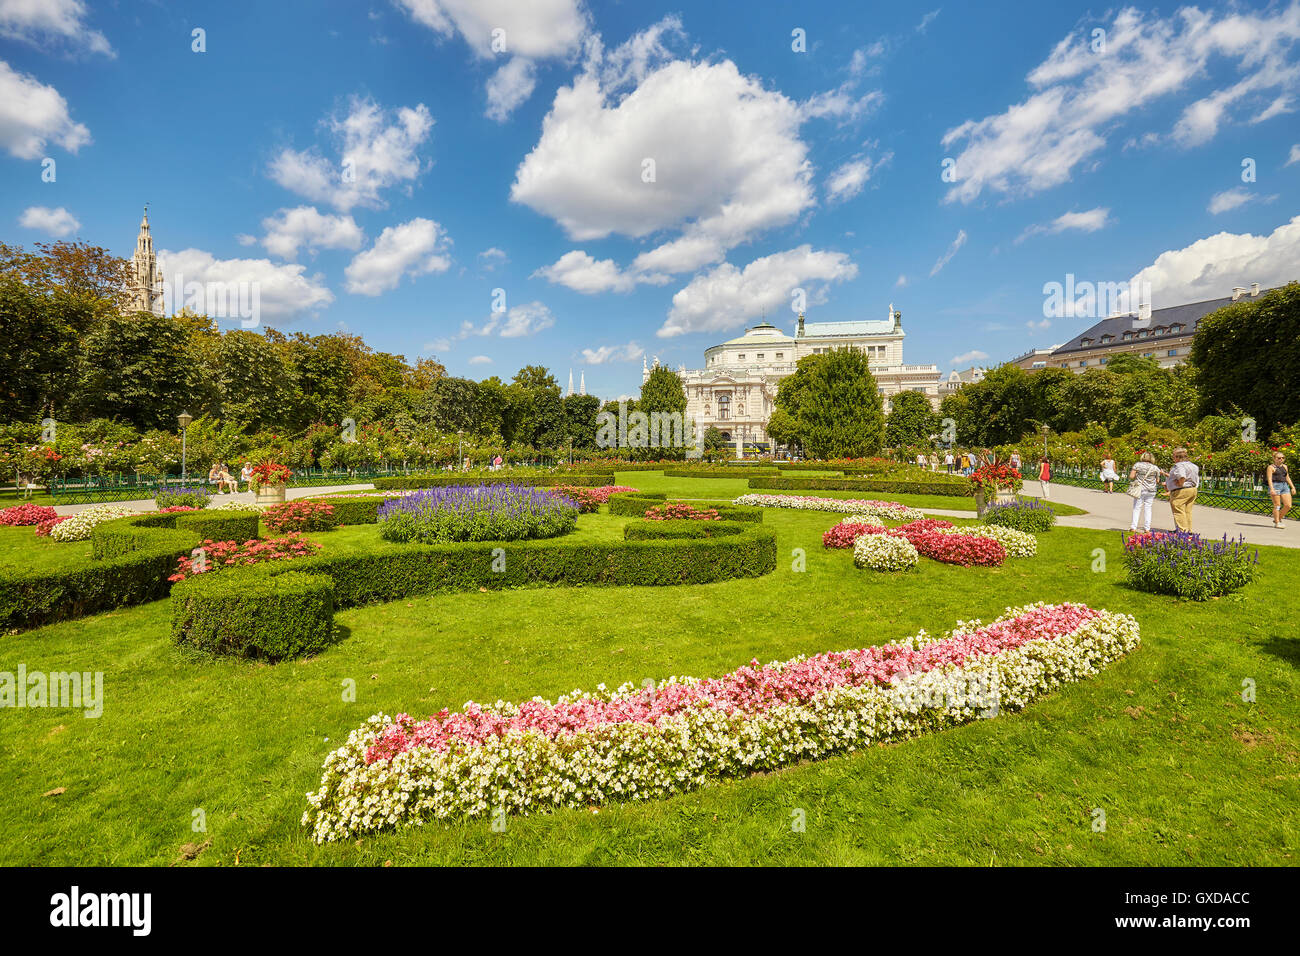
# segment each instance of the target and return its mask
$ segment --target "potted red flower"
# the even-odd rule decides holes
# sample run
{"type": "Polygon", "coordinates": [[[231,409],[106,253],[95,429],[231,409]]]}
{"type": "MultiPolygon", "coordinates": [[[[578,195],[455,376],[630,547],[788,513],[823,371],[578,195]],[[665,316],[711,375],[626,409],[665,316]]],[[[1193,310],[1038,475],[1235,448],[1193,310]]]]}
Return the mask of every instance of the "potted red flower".
{"type": "Polygon", "coordinates": [[[982,516],[988,505],[996,501],[1011,500],[1024,484],[1020,472],[1006,464],[995,463],[977,468],[970,476],[970,481],[975,485],[977,514],[982,516]]]}
{"type": "Polygon", "coordinates": [[[273,505],[285,503],[286,498],[286,484],[292,473],[288,467],[282,464],[267,461],[254,466],[251,471],[250,486],[256,493],[258,505],[273,505]]]}

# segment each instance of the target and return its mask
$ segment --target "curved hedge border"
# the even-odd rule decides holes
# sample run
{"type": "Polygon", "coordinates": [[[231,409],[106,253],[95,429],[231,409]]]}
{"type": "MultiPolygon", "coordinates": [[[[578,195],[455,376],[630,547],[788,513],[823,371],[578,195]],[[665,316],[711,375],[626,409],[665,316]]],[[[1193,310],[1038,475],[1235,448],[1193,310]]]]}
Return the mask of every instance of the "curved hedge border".
{"type": "Polygon", "coordinates": [[[381,541],[366,550],[323,554],[287,563],[272,562],[252,568],[228,569],[209,579],[202,575],[181,582],[173,589],[172,634],[177,643],[216,651],[277,660],[318,649],[328,641],[324,620],[336,609],[437,593],[540,585],[651,586],[698,584],[768,574],[776,568],[776,534],[750,522],[737,532],[723,531],[712,537],[684,537],[675,527],[656,534],[656,523],[647,522],[647,529],[621,542],[569,543],[554,539],[503,543],[397,544],[381,541]],[[297,575],[291,586],[276,588],[265,581],[287,574],[297,575]],[[264,620],[275,620],[282,632],[266,626],[264,620]]]}
{"type": "Polygon", "coordinates": [[[394,500],[392,495],[364,495],[331,497],[327,496],[297,499],[296,500],[333,506],[336,525],[377,524],[377,511],[387,500],[394,500]]]}
{"type": "Polygon", "coordinates": [[[464,486],[506,484],[534,487],[550,487],[560,485],[568,485],[578,487],[600,487],[614,485],[613,473],[577,475],[573,474],[557,475],[511,475],[507,473],[497,473],[490,475],[453,474],[417,475],[389,478],[377,478],[372,481],[377,490],[416,490],[433,487],[460,485],[464,486]]]}
{"type": "Polygon", "coordinates": [[[744,479],[749,475],[778,476],[780,472],[774,468],[746,468],[742,470],[738,468],[730,469],[672,469],[664,471],[665,477],[684,478],[699,478],[744,479]]]}
{"type": "Polygon", "coordinates": [[[968,481],[935,482],[920,482],[865,478],[769,478],[759,477],[750,479],[748,485],[751,490],[835,490],[901,494],[935,495],[953,497],[975,497],[975,486],[968,481]]]}
{"type": "MultiPolygon", "coordinates": [[[[610,514],[614,516],[631,517],[643,517],[649,509],[663,505],[667,502],[667,495],[662,493],[624,493],[612,495],[608,502],[610,514]]],[[[763,509],[754,507],[723,504],[707,504],[695,502],[686,502],[694,507],[715,509],[723,521],[763,522],[763,509]]]]}
{"type": "Polygon", "coordinates": [[[0,568],[0,632],[34,628],[119,607],[143,603],[165,597],[171,588],[168,576],[176,571],[178,559],[205,541],[229,530],[242,540],[257,536],[258,514],[250,512],[180,512],[168,514],[150,514],[106,521],[92,530],[93,563],[73,568],[28,570],[0,568]]]}

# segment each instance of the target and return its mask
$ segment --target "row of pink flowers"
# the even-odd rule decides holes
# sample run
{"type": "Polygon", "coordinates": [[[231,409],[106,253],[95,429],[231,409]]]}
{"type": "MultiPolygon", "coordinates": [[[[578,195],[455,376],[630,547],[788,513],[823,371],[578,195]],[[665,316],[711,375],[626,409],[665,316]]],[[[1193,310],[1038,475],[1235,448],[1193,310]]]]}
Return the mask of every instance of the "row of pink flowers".
{"type": "Polygon", "coordinates": [[[719,512],[714,508],[697,508],[691,505],[683,503],[669,503],[664,505],[649,508],[644,514],[645,520],[656,521],[681,520],[712,521],[721,520],[719,512]]]}
{"type": "Polygon", "coordinates": [[[216,572],[226,567],[258,564],[270,561],[291,560],[311,556],[321,550],[320,544],[303,539],[300,534],[291,534],[281,538],[271,539],[250,539],[243,542],[206,540],[189,556],[182,556],[179,560],[177,572],[167,579],[175,583],[198,574],[216,572]]]}
{"type": "Polygon", "coordinates": [[[823,654],[762,666],[755,661],[719,678],[674,680],[627,696],[585,696],[555,704],[537,699],[502,709],[488,709],[472,702],[456,714],[445,709],[421,722],[400,713],[366,751],[366,764],[387,760],[416,747],[443,751],[453,747],[476,746],[514,732],[533,732],[552,739],[610,724],[633,722],[654,725],[666,718],[694,708],[711,708],[730,714],[754,715],[779,704],[807,702],[818,694],[837,687],[884,686],[915,673],[961,664],[974,655],[995,655],[1034,640],[1049,640],[1071,633],[1100,613],[1080,604],[1034,607],[1015,617],[917,647],[911,641],[823,654]]]}
{"type": "Polygon", "coordinates": [[[0,526],[34,526],[58,516],[55,509],[51,507],[32,504],[23,504],[0,510],[0,526]]]}

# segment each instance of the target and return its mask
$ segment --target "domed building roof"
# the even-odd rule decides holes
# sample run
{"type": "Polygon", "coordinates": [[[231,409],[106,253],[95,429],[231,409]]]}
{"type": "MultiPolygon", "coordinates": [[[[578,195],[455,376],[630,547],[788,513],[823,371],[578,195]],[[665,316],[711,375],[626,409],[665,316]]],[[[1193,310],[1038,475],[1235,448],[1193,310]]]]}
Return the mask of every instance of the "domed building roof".
{"type": "Polygon", "coordinates": [[[778,328],[768,323],[762,323],[746,330],[744,335],[722,343],[724,346],[751,345],[760,346],[768,344],[779,344],[795,341],[792,337],[784,333],[778,328]]]}

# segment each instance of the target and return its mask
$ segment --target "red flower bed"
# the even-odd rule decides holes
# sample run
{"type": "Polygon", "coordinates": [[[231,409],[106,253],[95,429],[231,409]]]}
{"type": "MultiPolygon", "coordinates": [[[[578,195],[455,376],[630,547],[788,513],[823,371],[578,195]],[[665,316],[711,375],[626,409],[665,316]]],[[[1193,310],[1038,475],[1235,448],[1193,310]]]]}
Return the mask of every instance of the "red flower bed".
{"type": "Polygon", "coordinates": [[[644,516],[647,520],[656,521],[679,520],[687,520],[712,521],[721,520],[719,512],[715,509],[698,509],[688,504],[678,503],[671,503],[647,509],[644,516]]]}
{"type": "Polygon", "coordinates": [[[927,532],[939,529],[946,529],[954,527],[953,523],[942,519],[922,518],[899,526],[896,530],[903,532],[907,535],[927,532]]]}
{"type": "Polygon", "coordinates": [[[206,539],[196,553],[179,558],[178,572],[168,577],[168,581],[177,582],[201,573],[211,573],[230,566],[244,566],[277,560],[287,560],[312,556],[321,549],[321,545],[302,539],[300,535],[292,534],[280,539],[251,539],[244,542],[228,541],[216,542],[206,539]]]}
{"type": "Polygon", "coordinates": [[[31,504],[24,504],[0,510],[0,526],[33,526],[58,517],[55,508],[31,504]]]}
{"type": "Polygon", "coordinates": [[[1001,566],[1007,557],[1005,549],[997,540],[967,535],[947,535],[935,530],[902,534],[900,528],[890,532],[906,537],[921,555],[944,563],[956,564],[964,567],[977,566],[1001,566]]]}
{"type": "Polygon", "coordinates": [[[53,528],[64,521],[69,520],[72,516],[57,516],[40,522],[35,528],[35,534],[38,536],[49,536],[53,528]]]}
{"type": "Polygon", "coordinates": [[[885,532],[883,526],[871,524],[847,523],[839,523],[823,534],[823,546],[827,548],[851,548],[858,536],[865,534],[876,534],[885,532]]]}

